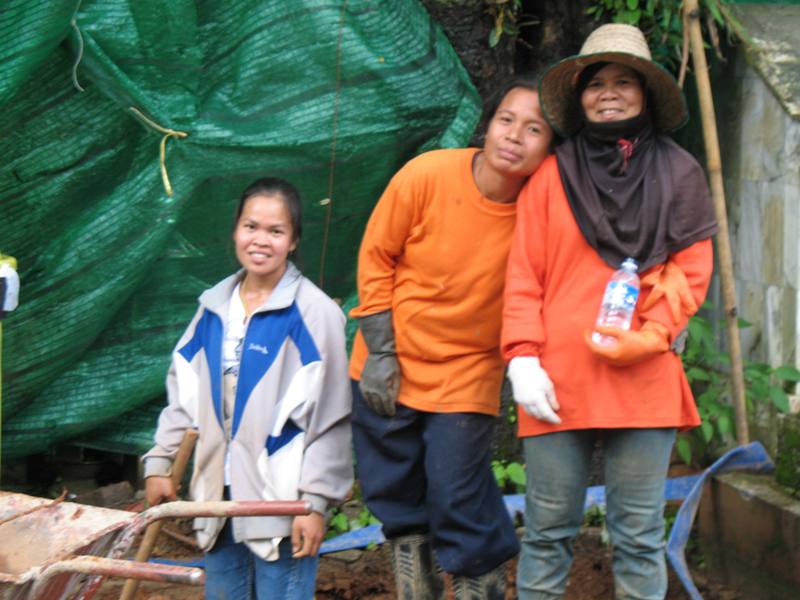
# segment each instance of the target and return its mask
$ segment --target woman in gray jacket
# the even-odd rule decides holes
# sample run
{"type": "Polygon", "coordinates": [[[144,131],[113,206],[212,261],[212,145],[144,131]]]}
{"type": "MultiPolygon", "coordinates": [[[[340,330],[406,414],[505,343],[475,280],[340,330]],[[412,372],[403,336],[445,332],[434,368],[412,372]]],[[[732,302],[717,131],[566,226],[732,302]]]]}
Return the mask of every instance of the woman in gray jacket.
{"type": "Polygon", "coordinates": [[[343,500],[353,483],[349,416],[351,407],[344,334],[345,317],[338,305],[299,272],[289,259],[301,236],[301,206],[298,192],[290,183],[273,177],[256,181],[243,192],[237,211],[233,237],[237,259],[243,268],[200,295],[197,313],[174,350],[167,381],[168,405],[161,413],[153,447],[144,457],[147,502],[151,505],[177,497],[170,476],[172,462],[185,429],[196,428],[199,434],[190,491],[193,500],[308,500],[314,512],[302,517],[271,517],[199,518],[195,520],[196,538],[206,553],[206,598],[232,600],[256,598],[305,599],[313,598],[318,552],[325,530],[325,514],[329,503],[343,500]]]}

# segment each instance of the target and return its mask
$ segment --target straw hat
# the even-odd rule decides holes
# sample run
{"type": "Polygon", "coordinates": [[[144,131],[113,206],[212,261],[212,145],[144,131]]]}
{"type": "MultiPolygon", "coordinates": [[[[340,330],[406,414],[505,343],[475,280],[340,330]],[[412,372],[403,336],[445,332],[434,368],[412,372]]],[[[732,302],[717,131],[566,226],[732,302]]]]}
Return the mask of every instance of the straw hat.
{"type": "Polygon", "coordinates": [[[593,31],[585,41],[578,55],[568,57],[549,68],[542,78],[539,88],[540,103],[545,116],[555,130],[563,136],[571,135],[579,129],[583,122],[580,106],[575,95],[575,88],[580,74],[587,66],[599,62],[615,62],[629,67],[640,73],[646,81],[654,126],[658,131],[667,132],[681,127],[687,121],[688,113],[682,92],[671,74],[652,60],[650,50],[643,33],[636,27],[624,24],[606,24],[593,31]]]}

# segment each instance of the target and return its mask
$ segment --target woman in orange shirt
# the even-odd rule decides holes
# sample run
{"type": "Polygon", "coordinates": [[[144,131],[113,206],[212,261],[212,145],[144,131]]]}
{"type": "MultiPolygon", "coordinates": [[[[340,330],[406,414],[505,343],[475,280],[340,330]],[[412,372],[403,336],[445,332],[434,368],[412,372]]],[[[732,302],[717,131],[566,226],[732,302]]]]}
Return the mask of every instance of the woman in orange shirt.
{"type": "Polygon", "coordinates": [[[553,127],[567,138],[533,176],[519,195],[517,225],[508,264],[503,321],[502,347],[519,412],[519,435],[523,437],[527,476],[526,527],[518,569],[518,592],[520,599],[557,599],[564,593],[572,557],[571,543],[580,528],[591,454],[598,438],[602,442],[607,500],[607,523],[614,550],[613,566],[617,599],[660,599],[666,594],[666,570],[663,548],[664,483],[676,430],[696,426],[700,422],[680,358],[669,348],[705,296],[712,271],[711,236],[717,228],[703,171],[693,158],[663,134],[682,125],[688,115],[680,89],[670,75],[651,60],[648,44],[637,27],[614,24],[600,27],[588,37],[580,53],[551,67],[542,78],[540,93],[543,111],[553,127]],[[607,282],[626,256],[635,258],[643,275],[640,298],[630,329],[597,328],[615,340],[608,346],[598,345],[586,334],[593,327],[607,282]]]}
{"type": "Polygon", "coordinates": [[[498,411],[504,364],[499,349],[504,271],[515,220],[515,199],[523,184],[549,153],[552,134],[539,109],[535,80],[516,80],[500,91],[487,111],[484,147],[432,151],[412,159],[392,179],[371,215],[359,253],[358,280],[359,304],[350,314],[358,319],[360,332],[354,343],[350,372],[354,382],[353,432],[358,474],[365,502],[380,521],[392,549],[398,592],[400,598],[439,598],[444,592],[441,569],[452,574],[456,598],[504,598],[505,562],[519,551],[518,541],[490,467],[491,430],[498,411]]]}

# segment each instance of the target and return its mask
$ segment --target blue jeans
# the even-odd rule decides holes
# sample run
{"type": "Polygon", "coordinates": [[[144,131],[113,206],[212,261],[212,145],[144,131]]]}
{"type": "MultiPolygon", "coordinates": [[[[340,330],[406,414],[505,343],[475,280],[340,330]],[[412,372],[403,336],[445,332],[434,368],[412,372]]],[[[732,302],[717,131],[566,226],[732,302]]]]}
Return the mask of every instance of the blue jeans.
{"type": "Polygon", "coordinates": [[[357,473],[366,505],[382,523],[384,535],[389,539],[413,533],[429,534],[438,562],[446,572],[457,575],[479,576],[492,570],[517,554],[519,549],[516,533],[491,469],[491,436],[496,417],[474,413],[430,413],[416,410],[398,404],[395,417],[381,417],[365,404],[357,383],[353,382],[353,410],[352,421],[357,473]]]}
{"type": "Polygon", "coordinates": [[[675,437],[675,429],[607,429],[566,431],[523,439],[527,477],[525,528],[517,575],[519,600],[553,600],[563,597],[572,560],[572,542],[581,527],[591,455],[598,435],[602,441],[606,495],[606,521],[613,548],[612,562],[616,600],[662,600],[666,594],[667,578],[664,550],[664,489],[671,451],[675,437]]]}
{"type": "Polygon", "coordinates": [[[205,600],[311,600],[314,596],[318,556],[292,559],[291,539],[287,537],[279,545],[280,557],[277,561],[266,561],[257,556],[243,543],[235,542],[231,532],[230,521],[227,521],[214,547],[205,554],[205,600]]]}

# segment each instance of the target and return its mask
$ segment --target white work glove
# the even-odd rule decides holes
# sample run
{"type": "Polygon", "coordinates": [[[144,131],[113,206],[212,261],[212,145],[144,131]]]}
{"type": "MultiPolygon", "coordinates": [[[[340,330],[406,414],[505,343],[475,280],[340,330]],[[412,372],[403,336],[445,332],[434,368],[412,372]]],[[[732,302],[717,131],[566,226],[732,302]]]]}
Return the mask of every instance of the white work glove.
{"type": "Polygon", "coordinates": [[[511,381],[514,399],[523,409],[527,414],[539,420],[558,425],[562,421],[555,413],[560,407],[557,401],[553,384],[546,372],[541,366],[538,358],[526,356],[512,358],[508,367],[508,377],[511,381]]]}

